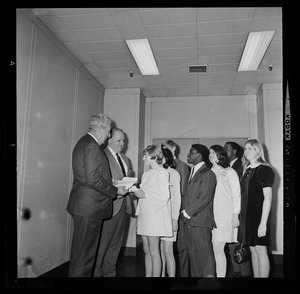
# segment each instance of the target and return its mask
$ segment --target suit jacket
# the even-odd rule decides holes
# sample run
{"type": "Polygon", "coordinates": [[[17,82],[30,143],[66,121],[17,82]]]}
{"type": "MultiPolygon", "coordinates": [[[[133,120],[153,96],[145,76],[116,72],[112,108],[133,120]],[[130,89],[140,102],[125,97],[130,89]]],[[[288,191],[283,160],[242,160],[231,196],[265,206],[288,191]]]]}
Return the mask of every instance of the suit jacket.
{"type": "MultiPolygon", "coordinates": [[[[110,151],[108,147],[107,146],[104,150],[104,151],[108,159],[111,172],[112,178],[116,180],[120,180],[124,177],[121,168],[119,164],[113,155],[110,151]]],[[[132,208],[132,204],[131,202],[132,200],[130,195],[120,198],[118,198],[114,199],[113,204],[113,211],[112,215],[114,216],[115,215],[120,211],[122,204],[125,199],[126,203],[126,211],[129,215],[133,214],[132,208]]],[[[125,154],[119,153],[122,159],[126,164],[128,168],[126,176],[130,177],[132,174],[132,168],[131,164],[129,160],[125,154]]]]}
{"type": "Polygon", "coordinates": [[[72,164],[74,180],[67,207],[67,211],[72,214],[76,214],[82,216],[98,220],[110,217],[112,213],[112,202],[117,194],[117,188],[113,185],[108,160],[101,146],[100,147],[93,137],[88,134],[81,137],[75,146],[72,155],[72,164]]]}
{"type": "Polygon", "coordinates": [[[175,158],[176,165],[176,169],[179,173],[181,177],[180,188],[181,186],[181,197],[184,197],[186,193],[186,190],[189,176],[190,172],[190,168],[188,164],[182,161],[177,158],[175,158]]]}
{"type": "Polygon", "coordinates": [[[191,216],[190,222],[192,226],[195,226],[211,228],[216,227],[216,225],[213,214],[213,204],[215,189],[217,182],[215,174],[203,164],[200,168],[195,174],[187,186],[187,192],[185,196],[184,207],[183,207],[188,215],[191,216]]]}
{"type": "Polygon", "coordinates": [[[238,158],[234,163],[232,166],[232,167],[237,173],[239,177],[240,180],[243,172],[242,162],[240,158],[238,158]]]}

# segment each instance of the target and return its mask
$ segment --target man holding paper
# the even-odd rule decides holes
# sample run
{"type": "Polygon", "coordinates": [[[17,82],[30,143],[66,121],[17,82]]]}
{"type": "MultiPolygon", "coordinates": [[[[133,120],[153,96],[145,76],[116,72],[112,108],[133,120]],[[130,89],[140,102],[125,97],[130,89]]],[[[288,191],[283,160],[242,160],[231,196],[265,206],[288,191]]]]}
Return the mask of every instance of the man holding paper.
{"type": "MultiPolygon", "coordinates": [[[[116,263],[122,244],[123,237],[126,221],[126,213],[132,216],[134,212],[130,194],[129,193],[125,195],[117,195],[113,202],[113,211],[112,216],[104,221],[98,257],[95,269],[95,277],[116,277],[116,263]]],[[[121,153],[124,146],[125,135],[122,129],[116,128],[111,129],[111,136],[108,141],[107,146],[104,151],[108,159],[111,172],[112,180],[117,187],[117,182],[125,177],[130,177],[133,172],[130,162],[126,155],[121,153]]]]}

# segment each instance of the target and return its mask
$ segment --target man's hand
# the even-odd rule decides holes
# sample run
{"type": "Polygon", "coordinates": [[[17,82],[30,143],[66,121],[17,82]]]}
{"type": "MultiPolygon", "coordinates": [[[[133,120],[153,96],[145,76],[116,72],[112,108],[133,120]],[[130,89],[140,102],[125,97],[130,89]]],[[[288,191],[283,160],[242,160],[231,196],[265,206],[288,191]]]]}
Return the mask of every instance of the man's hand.
{"type": "Polygon", "coordinates": [[[129,191],[129,189],[125,189],[125,186],[120,186],[119,188],[118,186],[118,190],[117,194],[120,195],[124,195],[128,193],[129,191]]]}
{"type": "Polygon", "coordinates": [[[188,226],[189,229],[191,226],[191,222],[189,218],[188,220],[188,218],[184,216],[183,211],[180,215],[180,221],[188,226]]]}

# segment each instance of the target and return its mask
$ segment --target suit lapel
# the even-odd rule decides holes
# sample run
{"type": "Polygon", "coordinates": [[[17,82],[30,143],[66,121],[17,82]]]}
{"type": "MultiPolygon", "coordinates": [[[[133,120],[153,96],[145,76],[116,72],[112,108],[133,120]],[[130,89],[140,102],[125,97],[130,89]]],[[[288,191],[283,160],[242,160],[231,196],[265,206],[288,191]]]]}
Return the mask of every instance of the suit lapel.
{"type": "MultiPolygon", "coordinates": [[[[127,167],[126,176],[130,176],[130,168],[129,161],[126,156],[121,153],[120,154],[120,155],[122,159],[125,163],[127,167]]],[[[125,165],[124,168],[126,169],[125,165]]]]}
{"type": "MultiPolygon", "coordinates": [[[[132,198],[132,194],[129,194],[129,195],[125,197],[125,205],[126,213],[129,215],[133,216],[135,211],[135,210],[132,198]]],[[[127,167],[126,176],[131,176],[130,174],[131,172],[129,159],[123,154],[121,153],[119,153],[122,159],[125,163],[127,167]]],[[[124,168],[126,168],[125,166],[124,168]]]]}
{"type": "Polygon", "coordinates": [[[192,178],[190,182],[194,182],[195,180],[199,175],[202,171],[202,170],[206,168],[206,166],[204,163],[196,172],[192,178]]]}
{"type": "Polygon", "coordinates": [[[106,153],[110,163],[114,166],[114,170],[115,170],[119,173],[122,178],[123,176],[123,174],[120,166],[113,155],[108,148],[106,150],[105,148],[105,153],[106,153]]]}

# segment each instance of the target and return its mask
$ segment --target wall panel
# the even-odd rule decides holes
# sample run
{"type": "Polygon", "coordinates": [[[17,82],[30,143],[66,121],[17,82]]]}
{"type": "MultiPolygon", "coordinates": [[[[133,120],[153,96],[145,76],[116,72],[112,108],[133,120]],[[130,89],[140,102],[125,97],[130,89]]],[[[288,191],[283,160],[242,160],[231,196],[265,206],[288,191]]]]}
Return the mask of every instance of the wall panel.
{"type": "Polygon", "coordinates": [[[193,98],[183,97],[180,102],[173,98],[157,100],[149,99],[148,101],[151,108],[151,138],[168,137],[186,138],[203,137],[217,137],[221,136],[234,137],[248,137],[249,133],[248,120],[248,99],[253,100],[253,96],[249,98],[245,97],[229,97],[203,97],[193,98]],[[175,101],[170,104],[169,102],[171,99],[175,101]]]}
{"type": "Polygon", "coordinates": [[[71,156],[73,148],[78,139],[86,133],[89,119],[94,112],[103,112],[103,95],[102,86],[95,83],[80,64],[69,53],[41,24],[22,10],[17,13],[17,137],[18,149],[17,153],[18,197],[17,205],[19,215],[17,224],[18,234],[18,277],[36,277],[60,265],[69,259],[69,250],[72,231],[72,223],[66,209],[72,182],[71,156]],[[23,220],[20,215],[23,208],[28,208],[32,214],[28,220],[23,220]],[[31,266],[23,263],[28,257],[32,260],[31,266]]]}

